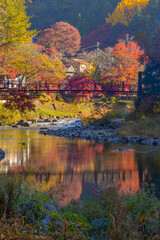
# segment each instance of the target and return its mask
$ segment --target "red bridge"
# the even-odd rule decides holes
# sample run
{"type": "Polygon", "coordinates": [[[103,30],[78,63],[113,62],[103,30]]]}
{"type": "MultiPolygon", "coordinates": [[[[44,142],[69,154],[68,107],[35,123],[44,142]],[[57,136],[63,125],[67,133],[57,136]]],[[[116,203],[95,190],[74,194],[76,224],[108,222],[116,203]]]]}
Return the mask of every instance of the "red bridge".
{"type": "Polygon", "coordinates": [[[23,85],[19,84],[13,84],[8,83],[3,85],[1,83],[0,92],[6,93],[12,91],[10,90],[15,90],[19,92],[34,92],[36,93],[41,92],[54,93],[58,93],[62,94],[63,93],[67,93],[80,96],[85,94],[100,95],[106,93],[106,94],[119,95],[133,95],[137,94],[137,91],[134,86],[129,83],[125,82],[117,83],[110,83],[104,84],[96,83],[94,79],[91,81],[86,82],[80,81],[82,82],[62,83],[51,83],[45,82],[43,83],[39,82],[31,85],[32,84],[25,85],[24,83],[23,85]]]}

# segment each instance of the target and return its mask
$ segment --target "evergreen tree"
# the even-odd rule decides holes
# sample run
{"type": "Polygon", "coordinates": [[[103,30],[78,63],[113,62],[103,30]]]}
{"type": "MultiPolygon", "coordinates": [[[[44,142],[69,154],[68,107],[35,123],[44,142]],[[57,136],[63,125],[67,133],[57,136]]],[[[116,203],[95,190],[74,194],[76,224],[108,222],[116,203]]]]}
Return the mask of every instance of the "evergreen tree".
{"type": "Polygon", "coordinates": [[[35,30],[28,30],[30,27],[29,17],[26,15],[26,11],[25,0],[1,0],[0,3],[0,47],[3,47],[4,49],[8,49],[9,47],[14,46],[19,43],[23,43],[30,42],[33,36],[37,34],[35,30]]]}

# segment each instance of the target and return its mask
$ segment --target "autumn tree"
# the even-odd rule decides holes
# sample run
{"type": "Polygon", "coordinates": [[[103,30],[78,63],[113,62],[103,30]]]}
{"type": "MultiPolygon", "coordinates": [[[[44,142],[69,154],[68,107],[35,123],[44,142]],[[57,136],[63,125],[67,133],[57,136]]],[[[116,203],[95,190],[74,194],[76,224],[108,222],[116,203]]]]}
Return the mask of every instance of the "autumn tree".
{"type": "Polygon", "coordinates": [[[1,0],[0,3],[0,74],[6,75],[10,74],[10,69],[7,68],[8,62],[11,59],[8,55],[10,51],[14,49],[19,44],[24,43],[31,42],[33,36],[37,34],[35,30],[29,30],[30,26],[29,18],[26,14],[25,0],[1,0]],[[5,71],[8,70],[7,72],[5,71]]]}
{"type": "Polygon", "coordinates": [[[106,17],[106,22],[109,23],[109,22],[113,24],[111,25],[114,25],[118,23],[121,23],[127,26],[132,20],[135,14],[137,9],[141,10],[145,8],[147,5],[149,1],[150,0],[121,0],[121,2],[119,2],[116,8],[111,15],[109,12],[108,17],[107,19],[106,17]]]}
{"type": "Polygon", "coordinates": [[[106,23],[102,25],[101,25],[94,29],[88,34],[84,36],[83,35],[82,42],[82,48],[86,48],[94,46],[95,47],[98,41],[100,44],[100,48],[102,49],[108,46],[111,46],[115,39],[112,33],[112,24],[110,23],[106,23]]]}
{"type": "MultiPolygon", "coordinates": [[[[81,75],[77,75],[77,76],[72,77],[68,79],[69,84],[73,85],[72,86],[72,89],[75,90],[80,90],[76,92],[72,92],[76,97],[81,98],[85,98],[89,100],[94,94],[94,91],[92,92],[88,91],[90,92],[84,91],[86,92],[82,91],[85,89],[86,90],[94,90],[95,87],[95,79],[85,76],[81,75]]],[[[100,86],[99,87],[98,85],[97,90],[102,90],[100,86]]]]}
{"type": "Polygon", "coordinates": [[[5,107],[11,110],[17,110],[15,109],[19,110],[19,111],[21,115],[26,111],[24,110],[35,111],[35,106],[32,101],[31,95],[29,95],[26,93],[21,92],[19,93],[15,90],[10,90],[9,94],[8,95],[4,95],[3,98],[5,100],[4,107],[5,107]]]}
{"type": "Polygon", "coordinates": [[[128,43],[122,42],[116,44],[112,52],[112,55],[114,59],[114,62],[111,68],[112,75],[120,81],[127,81],[135,84],[138,78],[138,72],[140,71],[144,71],[146,58],[145,57],[143,58],[144,54],[144,51],[140,49],[140,46],[136,43],[138,42],[129,41],[128,43]],[[139,61],[143,59],[143,61],[139,61]]]}
{"type": "Polygon", "coordinates": [[[46,80],[51,82],[58,81],[64,78],[64,70],[62,62],[58,59],[52,59],[47,56],[47,55],[42,53],[43,48],[40,46],[36,44],[21,44],[15,50],[10,53],[10,61],[9,65],[10,69],[14,69],[18,74],[22,74],[23,78],[26,78],[27,83],[31,82],[35,82],[41,80],[46,80]]]}
{"type": "Polygon", "coordinates": [[[69,55],[73,56],[80,48],[81,38],[78,29],[77,29],[68,23],[64,22],[58,22],[54,24],[53,24],[51,28],[49,29],[44,30],[40,35],[40,36],[38,40],[38,44],[40,44],[46,47],[46,48],[50,48],[54,47],[56,50],[64,55],[69,55]]]}

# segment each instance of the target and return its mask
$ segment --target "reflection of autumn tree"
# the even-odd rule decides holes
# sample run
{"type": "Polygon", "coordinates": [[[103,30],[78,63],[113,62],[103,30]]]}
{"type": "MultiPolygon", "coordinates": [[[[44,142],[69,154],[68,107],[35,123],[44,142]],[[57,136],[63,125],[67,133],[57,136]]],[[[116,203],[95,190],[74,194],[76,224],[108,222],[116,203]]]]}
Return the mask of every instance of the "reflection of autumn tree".
{"type": "Polygon", "coordinates": [[[0,140],[3,151],[8,151],[8,149],[17,149],[9,152],[1,162],[0,171],[6,171],[6,166],[12,172],[27,172],[27,176],[31,174],[31,178],[35,180],[39,183],[45,183],[46,187],[54,192],[61,191],[65,197],[61,199],[61,204],[67,203],[73,199],[78,199],[82,191],[82,184],[87,183],[93,185],[103,186],[105,187],[113,184],[118,185],[120,184],[123,190],[134,190],[139,188],[139,166],[135,158],[135,150],[121,151],[115,151],[115,145],[114,147],[106,143],[98,143],[85,140],[76,140],[44,135],[38,135],[38,132],[32,131],[26,131],[18,129],[16,130],[2,131],[0,135],[0,139],[10,138],[6,141],[0,140]],[[25,145],[19,144],[25,141],[25,145]]]}
{"type": "Polygon", "coordinates": [[[82,182],[80,177],[75,175],[73,181],[71,181],[70,176],[69,178],[66,174],[64,177],[63,175],[63,182],[58,184],[53,188],[53,185],[51,188],[51,192],[53,193],[52,197],[54,198],[57,194],[58,198],[58,202],[60,206],[65,206],[69,204],[72,200],[78,200],[80,198],[82,191],[82,182]]]}
{"type": "Polygon", "coordinates": [[[101,164],[101,171],[105,171],[105,176],[104,180],[107,186],[111,186],[113,184],[116,186],[120,185],[120,188],[125,191],[134,190],[138,190],[139,188],[139,176],[138,165],[135,159],[135,151],[133,150],[118,152],[120,151],[113,151],[112,153],[112,147],[107,159],[102,161],[101,164]]]}

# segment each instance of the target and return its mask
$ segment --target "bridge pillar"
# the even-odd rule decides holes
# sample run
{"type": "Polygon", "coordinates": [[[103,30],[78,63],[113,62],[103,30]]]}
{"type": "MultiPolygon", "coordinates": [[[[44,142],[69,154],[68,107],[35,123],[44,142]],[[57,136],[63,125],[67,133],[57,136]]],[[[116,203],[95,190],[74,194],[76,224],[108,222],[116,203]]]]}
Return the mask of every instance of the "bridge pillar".
{"type": "Polygon", "coordinates": [[[70,92],[72,95],[72,84],[70,82],[70,92]]]}
{"type": "Polygon", "coordinates": [[[35,89],[36,94],[38,89],[38,84],[36,84],[35,89]]]}
{"type": "Polygon", "coordinates": [[[49,84],[47,84],[47,92],[49,95],[49,84]]]}
{"type": "Polygon", "coordinates": [[[60,94],[60,84],[58,84],[58,90],[60,94]]]}
{"type": "Polygon", "coordinates": [[[138,97],[140,97],[142,93],[142,72],[139,72],[138,75],[138,97]]]}

